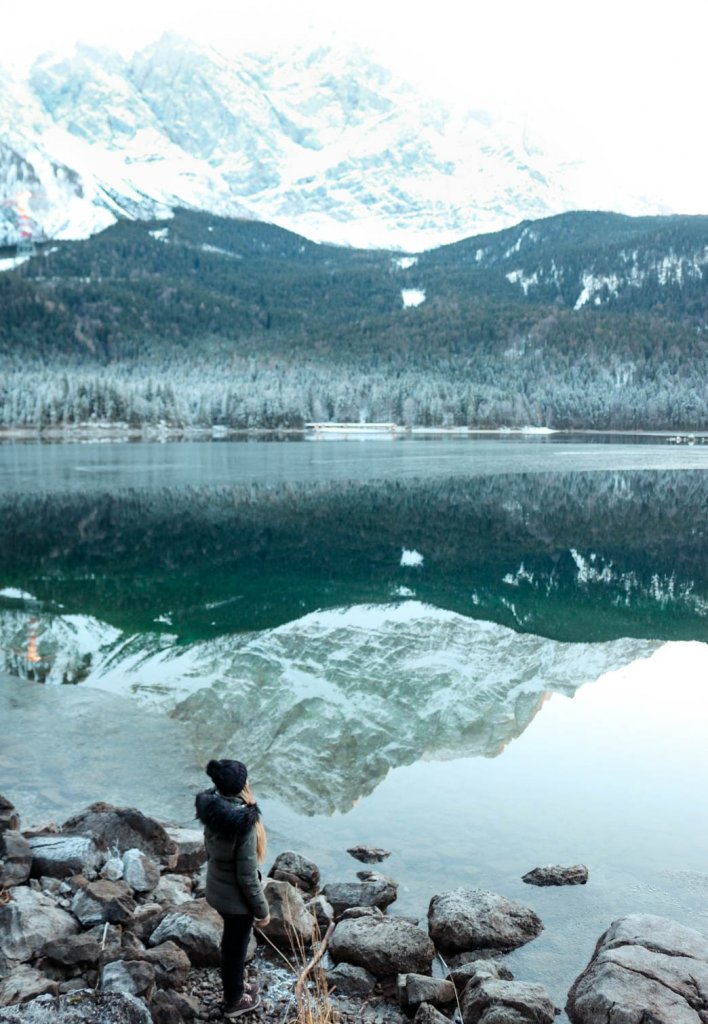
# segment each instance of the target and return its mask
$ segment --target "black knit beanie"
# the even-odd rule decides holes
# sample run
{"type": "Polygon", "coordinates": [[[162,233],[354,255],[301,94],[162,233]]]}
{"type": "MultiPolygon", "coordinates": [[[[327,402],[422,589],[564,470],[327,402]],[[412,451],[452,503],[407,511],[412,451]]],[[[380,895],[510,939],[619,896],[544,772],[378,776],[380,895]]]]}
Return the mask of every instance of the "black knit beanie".
{"type": "Polygon", "coordinates": [[[206,767],[206,772],[212,780],[219,791],[225,795],[236,795],[240,794],[247,780],[247,767],[241,762],[236,760],[222,759],[220,760],[210,760],[206,767]]]}

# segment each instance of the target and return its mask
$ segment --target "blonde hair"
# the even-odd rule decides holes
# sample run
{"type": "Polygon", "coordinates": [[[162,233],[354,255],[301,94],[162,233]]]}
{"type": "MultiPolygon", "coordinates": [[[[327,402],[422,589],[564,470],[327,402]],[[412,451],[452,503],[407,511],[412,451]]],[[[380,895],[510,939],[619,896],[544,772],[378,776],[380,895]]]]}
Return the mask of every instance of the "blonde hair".
{"type": "MultiPolygon", "coordinates": [[[[257,859],[260,864],[264,863],[267,851],[267,837],[265,828],[259,815],[256,821],[255,827],[256,835],[256,845],[257,859]]],[[[248,782],[246,782],[240,794],[240,796],[248,806],[253,806],[257,803],[248,782]]]]}

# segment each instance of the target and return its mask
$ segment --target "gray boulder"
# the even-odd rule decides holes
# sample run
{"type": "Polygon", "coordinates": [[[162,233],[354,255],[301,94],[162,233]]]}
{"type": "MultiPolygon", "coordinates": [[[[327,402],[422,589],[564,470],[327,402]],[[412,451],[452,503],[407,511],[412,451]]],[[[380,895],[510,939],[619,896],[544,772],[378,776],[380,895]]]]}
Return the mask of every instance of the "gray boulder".
{"type": "Polygon", "coordinates": [[[23,883],[29,878],[32,862],[32,851],[27,841],[19,831],[7,829],[0,833],[0,888],[9,888],[23,883]]]}
{"type": "Polygon", "coordinates": [[[182,906],[177,910],[167,914],[149,938],[150,947],[156,947],[167,941],[174,942],[184,950],[193,966],[218,966],[220,962],[220,947],[222,932],[222,920],[219,914],[203,900],[197,900],[182,906]]]}
{"type": "Polygon", "coordinates": [[[20,818],[13,804],[9,800],[0,794],[0,834],[7,830],[16,831],[20,831],[20,818]]]}
{"type": "Polygon", "coordinates": [[[332,883],[325,886],[321,892],[334,909],[335,917],[339,918],[345,910],[354,907],[377,907],[383,910],[397,899],[397,884],[384,876],[373,873],[375,877],[355,882],[332,883]]]}
{"type": "Polygon", "coordinates": [[[708,1020],[708,939],[699,932],[662,917],[638,914],[616,920],[600,939],[590,962],[570,990],[566,1010],[573,1024],[593,1024],[598,1020],[628,1024],[696,1024],[708,1020]]]}
{"type": "Polygon", "coordinates": [[[413,973],[399,974],[397,981],[397,988],[399,1004],[405,1012],[415,1012],[422,1003],[427,1003],[436,1007],[453,1005],[458,998],[454,984],[450,981],[413,973]]]}
{"type": "Polygon", "coordinates": [[[357,845],[347,849],[348,853],[357,860],[364,863],[379,863],[390,856],[390,852],[382,848],[364,845],[357,845]]]}
{"type": "Polygon", "coordinates": [[[462,1012],[463,1024],[530,1024],[552,1024],[558,1011],[544,987],[538,984],[494,979],[485,979],[476,984],[472,983],[467,986],[462,999],[462,1012]]]}
{"type": "Polygon", "coordinates": [[[103,922],[119,924],[129,921],[134,913],[136,906],[131,890],[123,881],[113,882],[104,878],[84,885],[77,890],[72,900],[71,907],[72,912],[85,928],[103,922]]]}
{"type": "Polygon", "coordinates": [[[84,990],[50,999],[40,998],[19,1006],[8,1007],[0,1010],[0,1024],[152,1024],[152,1016],[143,1001],[127,993],[102,993],[91,990],[84,990]]]}
{"type": "Polygon", "coordinates": [[[38,970],[27,965],[22,965],[13,970],[10,975],[0,983],[0,1006],[4,1006],[17,1003],[23,1003],[45,994],[58,995],[58,986],[57,982],[47,977],[38,970]]]}
{"type": "Polygon", "coordinates": [[[111,881],[117,881],[123,879],[123,861],[121,857],[115,856],[111,856],[104,864],[100,871],[100,876],[111,881]]]}
{"type": "Polygon", "coordinates": [[[345,963],[341,963],[326,972],[327,981],[329,986],[334,989],[335,994],[350,997],[364,998],[372,993],[376,984],[376,977],[363,967],[345,963]]]}
{"type": "Polygon", "coordinates": [[[86,836],[71,836],[58,834],[31,836],[28,840],[33,856],[32,873],[34,877],[46,876],[58,878],[66,878],[76,875],[87,875],[96,871],[103,862],[104,856],[92,839],[86,836]]]}
{"type": "Polygon", "coordinates": [[[566,867],[557,865],[551,865],[536,868],[522,876],[522,882],[538,886],[556,886],[583,885],[587,883],[589,875],[587,867],[583,865],[574,865],[566,867]]]}
{"type": "Polygon", "coordinates": [[[151,901],[165,905],[171,905],[176,906],[192,900],[192,883],[190,878],[184,875],[168,873],[161,876],[150,897],[151,901]]]}
{"type": "Polygon", "coordinates": [[[0,958],[10,962],[23,962],[33,958],[49,940],[75,934],[79,928],[77,921],[72,915],[58,907],[50,897],[25,886],[10,889],[11,898],[0,906],[0,958]]]}
{"type": "Polygon", "coordinates": [[[44,945],[41,951],[43,957],[64,968],[71,968],[83,965],[94,964],[98,961],[101,951],[101,941],[96,934],[84,933],[51,940],[44,945]]]}
{"type": "Polygon", "coordinates": [[[66,835],[90,835],[105,849],[115,851],[122,856],[128,850],[136,848],[149,855],[164,867],[172,869],[177,862],[178,850],[175,842],[161,823],[133,808],[117,808],[109,804],[96,803],[63,824],[62,833],[66,835]]]}
{"type": "Polygon", "coordinates": [[[173,866],[173,870],[178,873],[193,873],[200,870],[206,859],[203,831],[199,829],[191,829],[166,826],[166,832],[176,847],[176,861],[173,866]]]}
{"type": "Polygon", "coordinates": [[[202,1008],[196,999],[183,993],[179,993],[172,990],[162,990],[158,989],[155,993],[151,1002],[151,1010],[154,1024],[185,1024],[195,1019],[199,1013],[202,1020],[201,1012],[202,1008]]]}
{"type": "Polygon", "coordinates": [[[419,929],[406,921],[382,917],[365,917],[338,922],[328,948],[334,962],[346,962],[364,967],[379,978],[408,972],[430,974],[435,951],[431,940],[419,929]]]}
{"type": "Polygon", "coordinates": [[[127,960],[117,960],[103,966],[100,975],[102,992],[122,992],[143,998],[149,1001],[155,989],[155,967],[147,961],[127,960]]]}
{"type": "Polygon", "coordinates": [[[143,893],[153,891],[160,880],[160,864],[136,847],[125,852],[122,859],[123,869],[123,879],[130,888],[137,892],[143,893]]]}
{"type": "Polygon", "coordinates": [[[269,940],[280,946],[298,949],[312,941],[316,922],[314,917],[307,908],[300,890],[286,881],[280,881],[268,878],[263,887],[270,911],[271,921],[267,929],[267,935],[269,940]]]}
{"type": "Polygon", "coordinates": [[[423,1002],[419,1007],[413,1019],[413,1024],[449,1024],[449,1018],[444,1015],[432,1005],[423,1002]]]}
{"type": "Polygon", "coordinates": [[[341,921],[364,917],[380,917],[384,916],[383,911],[374,906],[355,906],[350,907],[343,911],[339,917],[341,921]]]}
{"type": "Polygon", "coordinates": [[[130,930],[141,942],[147,942],[152,934],[169,914],[173,913],[175,908],[171,906],[151,902],[138,905],[129,926],[130,930]]]}
{"type": "Polygon", "coordinates": [[[321,894],[307,901],[305,905],[307,909],[314,917],[321,934],[325,932],[331,922],[334,918],[334,911],[332,906],[321,894]]]}
{"type": "Polygon", "coordinates": [[[159,987],[172,990],[181,989],[185,984],[190,967],[190,961],[186,953],[175,943],[171,941],[167,941],[140,954],[140,958],[154,966],[156,983],[159,987]]]}
{"type": "Polygon", "coordinates": [[[494,893],[483,890],[458,888],[435,896],[431,900],[428,913],[429,934],[440,950],[453,952],[479,949],[509,951],[529,942],[543,930],[543,924],[533,910],[521,904],[494,893]]]}
{"type": "Polygon", "coordinates": [[[318,866],[301,855],[292,851],[286,851],[278,855],[268,874],[269,877],[279,881],[285,881],[307,893],[314,893],[317,889],[320,879],[320,872],[318,866]]]}
{"type": "Polygon", "coordinates": [[[483,980],[490,979],[513,980],[513,974],[503,963],[493,960],[478,960],[453,968],[447,977],[455,986],[458,992],[463,992],[469,983],[478,984],[483,980]]]}

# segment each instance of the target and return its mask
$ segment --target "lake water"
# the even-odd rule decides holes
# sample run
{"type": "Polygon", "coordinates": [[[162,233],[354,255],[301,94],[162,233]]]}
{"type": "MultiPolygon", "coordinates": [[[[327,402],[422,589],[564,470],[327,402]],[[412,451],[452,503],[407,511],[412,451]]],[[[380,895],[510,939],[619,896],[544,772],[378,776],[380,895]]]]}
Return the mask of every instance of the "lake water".
{"type": "Polygon", "coordinates": [[[708,447],[534,439],[389,441],[0,445],[0,790],[17,804],[26,824],[67,816],[97,798],[132,805],[189,824],[194,793],[206,783],[200,767],[212,756],[236,756],[248,762],[270,834],[272,851],[296,848],[319,862],[325,881],[351,879],[359,866],[344,851],[355,842],[373,843],[394,851],[383,868],[401,883],[394,911],[424,917],[432,894],[459,885],[491,889],[533,905],[546,926],[540,938],[507,958],[517,978],[544,982],[560,1006],[603,930],[617,917],[637,910],[667,915],[708,932],[708,754],[708,447]],[[588,886],[545,890],[523,885],[520,875],[539,864],[582,862],[591,870],[588,886]]]}

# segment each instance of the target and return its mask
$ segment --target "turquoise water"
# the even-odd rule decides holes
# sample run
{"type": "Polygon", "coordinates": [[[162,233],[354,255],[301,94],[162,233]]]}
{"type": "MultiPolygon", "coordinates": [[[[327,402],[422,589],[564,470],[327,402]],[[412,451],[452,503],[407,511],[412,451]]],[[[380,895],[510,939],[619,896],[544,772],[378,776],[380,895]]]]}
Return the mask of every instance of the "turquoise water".
{"type": "Polygon", "coordinates": [[[708,781],[704,739],[708,718],[708,448],[522,440],[368,441],[359,442],[0,445],[0,790],[16,802],[26,823],[69,814],[95,799],[109,799],[188,823],[203,764],[211,756],[240,756],[249,763],[271,834],[271,849],[297,848],[317,859],[327,880],[351,878],[357,866],[344,852],[353,842],[371,842],[394,851],[385,868],[402,883],[395,911],[423,917],[433,893],[461,884],[491,888],[535,906],[546,926],[543,936],[510,958],[517,977],[546,983],[559,1004],[611,919],[634,910],[663,913],[708,931],[708,825],[703,797],[708,781]],[[591,883],[581,889],[537,890],[519,881],[525,870],[551,862],[588,863],[591,883]]]}

